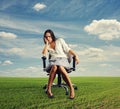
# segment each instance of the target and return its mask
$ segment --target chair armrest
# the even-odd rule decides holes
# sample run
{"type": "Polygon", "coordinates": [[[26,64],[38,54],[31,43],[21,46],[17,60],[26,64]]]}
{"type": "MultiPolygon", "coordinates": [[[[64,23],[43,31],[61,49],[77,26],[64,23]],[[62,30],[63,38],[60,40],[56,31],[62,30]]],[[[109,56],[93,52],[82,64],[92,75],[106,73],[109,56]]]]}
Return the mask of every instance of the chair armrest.
{"type": "Polygon", "coordinates": [[[43,69],[46,69],[46,57],[44,56],[42,57],[43,63],[43,69]]]}
{"type": "Polygon", "coordinates": [[[75,58],[75,56],[73,56],[73,71],[77,70],[76,69],[75,58]]]}

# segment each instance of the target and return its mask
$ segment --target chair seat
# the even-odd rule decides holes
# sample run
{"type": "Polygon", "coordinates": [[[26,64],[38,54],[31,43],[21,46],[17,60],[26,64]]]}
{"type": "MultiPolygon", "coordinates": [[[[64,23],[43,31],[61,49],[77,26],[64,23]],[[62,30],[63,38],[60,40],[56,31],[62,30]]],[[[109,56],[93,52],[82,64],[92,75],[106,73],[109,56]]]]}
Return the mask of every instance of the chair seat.
{"type": "MultiPolygon", "coordinates": [[[[75,68],[68,68],[70,69],[66,69],[67,73],[71,73],[74,69],[75,68]]],[[[48,75],[50,74],[48,73],[46,68],[42,69],[46,72],[47,72],[47,76],[48,75]]],[[[58,73],[57,72],[57,74],[58,74],[58,73]]]]}

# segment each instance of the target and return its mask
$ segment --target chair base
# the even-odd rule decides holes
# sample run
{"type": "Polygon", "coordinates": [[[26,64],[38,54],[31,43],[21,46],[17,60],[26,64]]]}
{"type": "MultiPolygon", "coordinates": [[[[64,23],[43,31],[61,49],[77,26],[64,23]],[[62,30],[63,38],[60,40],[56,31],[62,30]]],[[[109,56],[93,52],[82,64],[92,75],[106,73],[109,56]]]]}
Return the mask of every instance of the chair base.
{"type": "MultiPolygon", "coordinates": [[[[53,82],[52,87],[61,87],[65,89],[65,95],[68,95],[69,94],[68,89],[67,85],[68,87],[68,85],[64,83],[58,84],[54,83],[53,82]]],[[[74,84],[72,84],[75,90],[78,90],[77,86],[74,84]]],[[[45,93],[47,89],[47,84],[42,88],[45,89],[45,93]]]]}

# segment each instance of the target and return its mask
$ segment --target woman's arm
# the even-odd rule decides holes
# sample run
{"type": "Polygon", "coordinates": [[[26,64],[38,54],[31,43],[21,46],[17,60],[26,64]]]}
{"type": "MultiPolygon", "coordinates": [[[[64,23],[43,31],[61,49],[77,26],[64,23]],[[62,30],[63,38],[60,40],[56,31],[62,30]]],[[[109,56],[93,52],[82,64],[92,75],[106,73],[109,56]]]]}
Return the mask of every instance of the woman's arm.
{"type": "Polygon", "coordinates": [[[49,44],[47,40],[46,41],[45,39],[46,43],[44,47],[42,52],[43,56],[47,56],[46,55],[48,51],[49,44]]]}
{"type": "Polygon", "coordinates": [[[79,62],[79,59],[77,54],[72,50],[69,50],[69,54],[73,55],[75,58],[76,64],[80,63],[79,62]]]}
{"type": "Polygon", "coordinates": [[[69,54],[74,56],[75,58],[76,64],[80,63],[79,62],[79,59],[77,54],[72,50],[71,51],[71,47],[70,49],[67,43],[66,45],[66,41],[65,43],[64,39],[60,38],[61,43],[64,51],[69,54]]]}
{"type": "Polygon", "coordinates": [[[42,52],[43,56],[47,56],[46,55],[48,51],[48,45],[46,43],[45,45],[42,52]]]}

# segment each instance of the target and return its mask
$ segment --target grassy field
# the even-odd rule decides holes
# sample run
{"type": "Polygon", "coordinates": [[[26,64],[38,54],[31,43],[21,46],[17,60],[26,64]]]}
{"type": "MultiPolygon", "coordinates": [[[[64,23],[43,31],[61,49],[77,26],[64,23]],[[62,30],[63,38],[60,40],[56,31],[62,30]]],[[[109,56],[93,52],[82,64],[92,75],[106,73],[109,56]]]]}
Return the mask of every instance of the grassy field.
{"type": "Polygon", "coordinates": [[[72,77],[71,79],[73,83],[74,83],[78,86],[78,90],[75,90],[76,96],[74,100],[72,100],[68,99],[69,95],[65,95],[65,90],[62,88],[52,88],[52,92],[54,93],[55,98],[51,99],[48,98],[43,89],[44,84],[47,82],[47,78],[0,78],[0,109],[120,109],[120,77],[72,77]]]}

